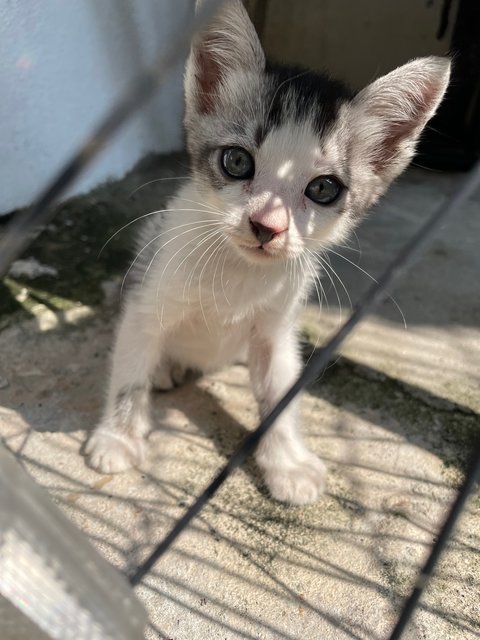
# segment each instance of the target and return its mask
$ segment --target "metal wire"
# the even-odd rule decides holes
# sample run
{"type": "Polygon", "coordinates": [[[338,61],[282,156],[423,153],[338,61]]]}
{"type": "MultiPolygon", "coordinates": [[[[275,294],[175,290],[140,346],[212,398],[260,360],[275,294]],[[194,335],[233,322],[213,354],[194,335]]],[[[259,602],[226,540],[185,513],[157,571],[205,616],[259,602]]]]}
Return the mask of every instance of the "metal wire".
{"type": "Polygon", "coordinates": [[[149,99],[174,66],[187,56],[193,35],[212,17],[224,0],[206,0],[198,13],[191,17],[181,33],[177,33],[170,40],[164,54],[160,55],[152,68],[146,71],[134,80],[124,95],[114,106],[83,144],[66,164],[29,209],[13,218],[0,242],[0,278],[5,276],[11,264],[39,234],[47,222],[55,215],[51,207],[80,174],[88,166],[125,122],[149,99]]]}
{"type": "Polygon", "coordinates": [[[391,635],[389,640],[399,640],[407,626],[412,616],[422,594],[429,580],[432,576],[434,568],[452,533],[458,519],[461,514],[468,496],[473,490],[476,482],[480,474],[480,444],[477,448],[464,481],[441,530],[431,550],[429,557],[417,578],[415,586],[402,611],[399,619],[391,635]]]}
{"type": "MultiPolygon", "coordinates": [[[[384,298],[389,288],[412,263],[429,242],[442,223],[458,209],[480,184],[480,162],[475,165],[460,188],[442,205],[396,257],[376,284],[370,288],[356,306],[350,317],[325,345],[312,359],[296,382],[254,432],[247,437],[200,496],[178,521],[163,540],[129,578],[131,585],[137,585],[230,475],[250,455],[281,413],[303,388],[314,381],[325,367],[339,346],[371,309],[384,298]]],[[[0,244],[0,278],[5,275],[10,265],[34,239],[48,220],[55,214],[50,207],[100,152],[106,144],[135,111],[149,98],[175,64],[187,55],[192,36],[216,11],[223,0],[208,0],[202,4],[202,9],[191,21],[181,33],[172,38],[164,55],[160,57],[154,67],[140,76],[87,140],[40,196],[31,208],[13,220],[0,244]]],[[[468,495],[472,490],[480,470],[480,452],[479,448],[464,483],[407,603],[389,640],[398,640],[406,627],[463,508],[468,495]]]]}
{"type": "Polygon", "coordinates": [[[391,263],[375,285],[370,288],[357,304],[350,317],[310,361],[299,378],[254,432],[245,439],[233,454],[227,463],[197,499],[178,521],[167,535],[129,578],[131,584],[135,586],[167,550],[174,541],[216,492],[234,470],[241,465],[255,449],[260,440],[271,427],[276,419],[300,391],[307,385],[313,382],[328,364],[335,351],[367,313],[387,295],[387,291],[432,239],[434,233],[446,219],[454,213],[460,206],[480,185],[480,160],[474,167],[458,189],[454,193],[431,217],[405,246],[391,263]]]}

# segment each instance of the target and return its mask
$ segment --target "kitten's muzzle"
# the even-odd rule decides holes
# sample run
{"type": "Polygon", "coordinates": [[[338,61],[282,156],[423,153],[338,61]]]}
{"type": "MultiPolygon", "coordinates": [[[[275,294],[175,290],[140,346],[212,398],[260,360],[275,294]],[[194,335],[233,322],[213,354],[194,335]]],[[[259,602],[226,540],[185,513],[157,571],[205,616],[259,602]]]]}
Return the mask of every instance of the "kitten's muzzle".
{"type": "Polygon", "coordinates": [[[257,222],[250,219],[250,226],[255,236],[259,240],[261,247],[269,242],[274,238],[287,231],[288,227],[284,229],[280,229],[273,227],[269,227],[257,222]]]}

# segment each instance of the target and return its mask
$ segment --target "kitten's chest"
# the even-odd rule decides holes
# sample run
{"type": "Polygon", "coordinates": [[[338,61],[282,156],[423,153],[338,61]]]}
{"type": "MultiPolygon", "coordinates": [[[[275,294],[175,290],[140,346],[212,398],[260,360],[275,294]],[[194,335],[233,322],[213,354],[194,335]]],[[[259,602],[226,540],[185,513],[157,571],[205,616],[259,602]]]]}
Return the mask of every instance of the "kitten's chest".
{"type": "Polygon", "coordinates": [[[220,272],[210,271],[207,277],[194,278],[192,287],[195,291],[192,298],[193,304],[197,304],[204,312],[214,316],[218,322],[228,324],[235,323],[244,318],[253,318],[257,313],[262,312],[272,306],[287,306],[291,297],[296,295],[284,273],[267,273],[233,263],[220,272]]]}
{"type": "Polygon", "coordinates": [[[292,302],[281,284],[274,287],[272,282],[261,278],[254,279],[238,274],[232,273],[224,282],[224,287],[219,290],[201,283],[194,300],[184,301],[181,311],[182,320],[175,325],[167,341],[168,354],[174,362],[179,362],[185,366],[196,368],[205,372],[217,369],[232,362],[246,360],[249,341],[258,321],[268,324],[270,315],[278,321],[278,314],[290,314],[290,306],[292,302]]]}

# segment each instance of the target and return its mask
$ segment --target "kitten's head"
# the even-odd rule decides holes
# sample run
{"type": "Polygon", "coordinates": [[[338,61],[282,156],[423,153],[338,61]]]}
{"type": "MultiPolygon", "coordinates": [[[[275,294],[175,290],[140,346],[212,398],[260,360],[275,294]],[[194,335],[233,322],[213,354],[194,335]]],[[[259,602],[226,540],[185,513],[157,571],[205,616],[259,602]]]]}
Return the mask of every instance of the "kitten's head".
{"type": "Polygon", "coordinates": [[[354,96],[341,84],[325,76],[298,68],[274,66],[267,63],[256,33],[240,0],[227,0],[212,22],[195,37],[186,70],[186,131],[194,178],[204,200],[224,212],[225,234],[243,257],[254,262],[295,257],[306,251],[327,247],[343,238],[411,160],[420,133],[439,105],[448,84],[451,63],[445,58],[431,57],[416,59],[377,80],[354,96]]]}

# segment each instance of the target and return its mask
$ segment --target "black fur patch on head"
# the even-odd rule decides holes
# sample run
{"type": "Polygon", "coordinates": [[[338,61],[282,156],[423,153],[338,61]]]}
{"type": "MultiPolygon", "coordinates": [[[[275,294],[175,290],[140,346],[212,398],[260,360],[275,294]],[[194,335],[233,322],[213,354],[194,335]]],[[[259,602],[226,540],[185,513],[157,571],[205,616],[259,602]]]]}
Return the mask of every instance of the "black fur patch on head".
{"type": "Polygon", "coordinates": [[[265,72],[270,87],[265,125],[266,129],[275,128],[292,119],[299,122],[310,118],[318,134],[322,134],[335,121],[339,107],[343,103],[350,100],[353,95],[344,84],[331,78],[327,75],[307,70],[301,67],[281,65],[267,62],[265,72]]]}
{"type": "Polygon", "coordinates": [[[262,143],[265,137],[265,129],[262,125],[258,125],[255,132],[255,143],[258,148],[262,143]]]}

